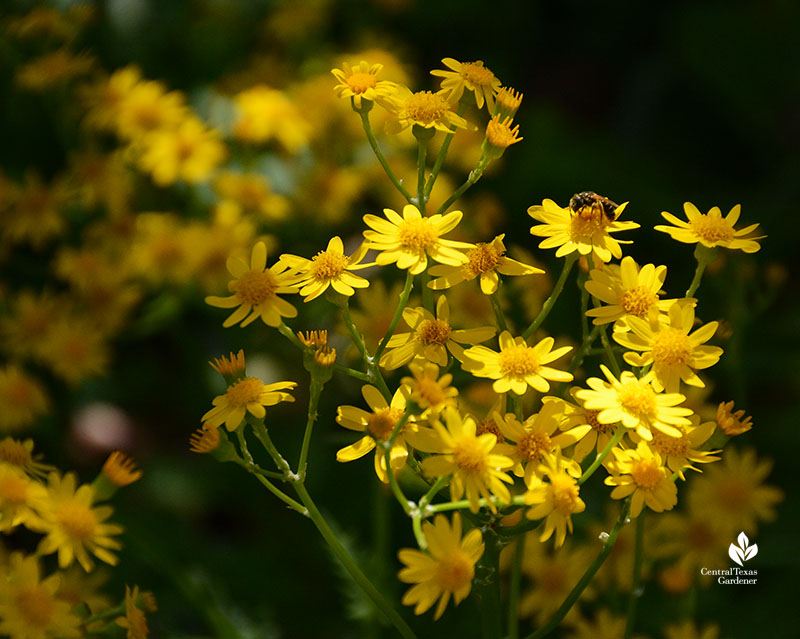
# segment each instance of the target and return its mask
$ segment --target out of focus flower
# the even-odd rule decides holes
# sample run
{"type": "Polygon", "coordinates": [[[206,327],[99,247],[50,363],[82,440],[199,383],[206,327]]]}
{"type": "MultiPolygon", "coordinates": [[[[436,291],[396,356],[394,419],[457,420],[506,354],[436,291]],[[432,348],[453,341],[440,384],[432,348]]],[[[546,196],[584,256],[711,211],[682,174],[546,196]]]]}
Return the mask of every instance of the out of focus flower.
{"type": "Polygon", "coordinates": [[[48,411],[49,403],[45,390],[39,382],[16,365],[11,364],[0,369],[0,415],[0,433],[16,431],[33,425],[37,419],[48,411]]]}
{"type": "Polygon", "coordinates": [[[233,136],[245,142],[260,144],[276,139],[289,153],[296,153],[309,143],[310,126],[296,105],[281,91],[260,84],[240,93],[233,99],[238,113],[233,129],[233,136]]]}
{"type": "Polygon", "coordinates": [[[724,433],[729,436],[736,436],[748,431],[752,428],[752,416],[745,417],[745,410],[733,411],[734,401],[720,403],[717,411],[716,422],[724,433]]]}
{"type": "Polygon", "coordinates": [[[94,58],[86,54],[80,54],[76,55],[66,49],[59,49],[53,52],[43,55],[24,64],[16,71],[15,80],[20,86],[31,91],[43,91],[64,84],[77,77],[84,75],[89,72],[94,64],[94,58]]]}

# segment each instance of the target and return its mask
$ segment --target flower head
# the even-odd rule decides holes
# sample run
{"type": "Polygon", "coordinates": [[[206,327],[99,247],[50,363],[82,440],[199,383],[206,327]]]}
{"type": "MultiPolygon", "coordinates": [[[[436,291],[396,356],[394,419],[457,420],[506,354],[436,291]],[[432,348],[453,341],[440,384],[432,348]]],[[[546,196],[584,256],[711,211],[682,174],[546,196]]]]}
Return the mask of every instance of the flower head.
{"type": "Polygon", "coordinates": [[[241,348],[235,355],[232,351],[229,356],[223,356],[219,358],[215,358],[214,361],[209,363],[214,370],[221,375],[230,383],[240,378],[244,377],[246,367],[244,351],[241,348]]]}
{"type": "Polygon", "coordinates": [[[113,484],[118,487],[126,486],[140,479],[142,475],[142,471],[137,469],[135,463],[132,458],[122,452],[117,450],[112,452],[105,461],[102,470],[103,475],[113,484]]]}
{"type": "Polygon", "coordinates": [[[377,76],[383,68],[382,63],[370,65],[362,59],[355,68],[346,62],[342,63],[342,69],[335,68],[330,71],[339,82],[333,89],[338,97],[351,97],[357,108],[361,108],[361,99],[373,101],[388,97],[397,85],[393,82],[382,80],[377,80],[377,76]]]}
{"type": "Polygon", "coordinates": [[[621,222],[617,219],[628,203],[623,203],[617,207],[613,221],[600,211],[594,211],[590,214],[584,215],[559,206],[553,200],[545,199],[542,204],[529,207],[528,213],[532,218],[544,223],[531,228],[531,234],[545,238],[538,246],[544,249],[557,247],[556,257],[566,256],[576,251],[581,255],[594,254],[601,262],[608,262],[613,258],[622,258],[621,243],[631,243],[612,238],[611,233],[639,228],[639,224],[632,222],[621,222]]]}
{"type": "Polygon", "coordinates": [[[235,278],[229,282],[228,288],[234,294],[228,297],[208,296],[205,300],[208,305],[220,308],[238,308],[222,323],[225,328],[240,322],[242,326],[246,326],[259,317],[269,326],[277,327],[282,323],[282,317],[295,317],[297,313],[296,308],[277,295],[287,293],[297,292],[296,276],[288,271],[288,265],[279,261],[267,270],[267,250],[264,242],[259,242],[253,247],[249,265],[243,260],[234,256],[228,257],[227,268],[235,278]]]}
{"type": "Polygon", "coordinates": [[[652,449],[644,442],[640,442],[636,449],[623,450],[618,448],[613,449],[615,459],[607,464],[613,474],[605,479],[605,483],[615,487],[611,494],[612,499],[623,499],[631,495],[630,517],[637,517],[645,504],[652,510],[659,512],[672,509],[677,504],[677,486],[670,479],[671,474],[663,464],[663,457],[652,449]]]}
{"type": "Polygon", "coordinates": [[[439,368],[436,364],[425,362],[424,364],[412,363],[408,365],[413,377],[404,377],[401,381],[404,391],[409,399],[423,410],[421,417],[426,418],[437,415],[448,406],[457,407],[458,388],[449,385],[454,377],[450,373],[439,376],[439,368]]]}
{"type": "Polygon", "coordinates": [[[368,243],[366,247],[380,251],[376,258],[376,263],[383,265],[394,263],[401,269],[408,269],[411,274],[418,275],[428,267],[428,257],[442,264],[460,266],[468,261],[461,249],[470,249],[473,245],[463,242],[443,239],[441,237],[456,227],[462,218],[462,211],[453,211],[444,215],[438,214],[423,218],[416,206],[409,204],[403,207],[403,217],[391,209],[384,209],[385,219],[369,214],[364,216],[364,222],[371,228],[363,233],[368,243]]]}
{"type": "Polygon", "coordinates": [[[512,391],[518,395],[523,395],[529,386],[540,392],[547,392],[550,387],[549,381],[571,381],[574,377],[569,373],[552,368],[545,365],[558,359],[571,350],[571,345],[552,350],[554,339],[548,336],[531,348],[522,337],[513,338],[509,331],[503,331],[499,337],[500,352],[496,352],[484,346],[474,346],[464,352],[463,369],[478,377],[484,377],[497,380],[493,383],[494,392],[501,393],[512,391]]]}
{"type": "Polygon", "coordinates": [[[17,466],[0,461],[0,531],[8,532],[20,524],[35,530],[40,520],[38,513],[43,507],[46,501],[47,493],[43,485],[38,481],[29,477],[17,466]]]}
{"type": "Polygon", "coordinates": [[[706,214],[701,214],[694,204],[686,201],[684,208],[688,221],[684,221],[667,212],[662,212],[662,217],[675,226],[659,225],[654,229],[668,234],[674,239],[683,243],[698,243],[710,248],[719,246],[730,249],[739,249],[747,253],[755,253],[761,248],[757,241],[767,236],[754,236],[759,224],[753,224],[738,230],[734,227],[740,216],[741,206],[737,204],[731,210],[728,215],[723,218],[719,207],[714,207],[706,214]]]}
{"type": "Polygon", "coordinates": [[[428,553],[413,549],[401,549],[397,555],[404,566],[397,576],[402,582],[415,584],[402,598],[403,605],[415,605],[415,615],[423,614],[439,600],[433,619],[438,619],[444,611],[451,597],[457,606],[469,593],[474,575],[474,568],[485,549],[480,530],[474,529],[462,537],[462,525],[460,514],[455,513],[451,524],[444,515],[437,515],[432,523],[427,521],[422,524],[422,531],[428,546],[428,553]]]}
{"type": "Polygon", "coordinates": [[[249,88],[236,95],[234,99],[237,115],[233,128],[233,136],[246,142],[260,144],[276,140],[291,153],[297,153],[308,143],[311,133],[311,126],[299,109],[284,92],[260,84],[249,88]]]}
{"type": "Polygon", "coordinates": [[[221,436],[218,427],[213,427],[209,428],[201,428],[196,430],[190,437],[190,451],[200,454],[207,454],[212,452],[217,449],[221,441],[221,436]]]}
{"type": "Polygon", "coordinates": [[[699,450],[700,446],[708,440],[714,432],[715,422],[707,422],[700,424],[700,416],[690,415],[691,425],[675,427],[682,432],[680,437],[671,437],[659,432],[653,433],[653,439],[650,443],[651,448],[661,454],[665,464],[671,471],[676,472],[681,479],[685,480],[684,470],[690,469],[701,472],[693,463],[708,463],[720,460],[715,454],[721,452],[720,450],[706,451],[699,450]]]}
{"type": "Polygon", "coordinates": [[[248,412],[258,419],[263,419],[266,414],[265,407],[275,405],[283,401],[294,401],[293,397],[285,391],[294,389],[298,385],[294,382],[279,382],[267,385],[253,377],[244,377],[229,385],[225,393],[214,398],[212,402],[214,407],[203,415],[204,428],[216,428],[224,423],[227,430],[231,432],[237,429],[248,412]]]}
{"type": "Polygon", "coordinates": [[[752,428],[752,416],[745,417],[745,410],[733,411],[734,401],[723,402],[719,405],[716,416],[716,422],[724,433],[729,436],[736,436],[748,431],[752,428]]]}
{"type": "Polygon", "coordinates": [[[494,73],[484,66],[483,61],[479,61],[462,63],[452,58],[443,58],[442,63],[451,70],[431,70],[431,75],[444,78],[440,86],[451,102],[458,102],[463,94],[465,89],[473,92],[478,108],[482,108],[485,102],[490,113],[494,112],[494,102],[495,96],[501,88],[501,83],[494,73]]]}
{"type": "Polygon", "coordinates": [[[149,635],[149,630],[145,615],[146,605],[145,592],[140,597],[139,586],[134,586],[133,589],[126,585],[125,594],[125,616],[116,618],[114,623],[127,630],[127,639],[146,639],[149,635]],[[144,600],[141,605],[137,603],[140,598],[144,600]]]}
{"type": "Polygon", "coordinates": [[[15,365],[11,365],[0,369],[0,404],[3,408],[0,412],[0,432],[20,430],[32,426],[39,417],[47,412],[49,403],[43,388],[38,381],[15,365]]]}
{"type": "Polygon", "coordinates": [[[8,437],[0,440],[0,463],[4,462],[17,467],[30,476],[39,479],[46,478],[49,473],[55,470],[54,466],[40,462],[41,455],[34,455],[33,451],[34,445],[33,439],[19,440],[8,437]]]}
{"type": "Polygon", "coordinates": [[[387,121],[386,128],[389,133],[398,133],[412,126],[416,126],[428,129],[434,129],[449,133],[452,127],[467,129],[475,128],[465,119],[452,110],[452,106],[443,92],[433,93],[429,91],[421,91],[414,93],[404,85],[397,85],[385,105],[389,111],[391,119],[387,121]]]}

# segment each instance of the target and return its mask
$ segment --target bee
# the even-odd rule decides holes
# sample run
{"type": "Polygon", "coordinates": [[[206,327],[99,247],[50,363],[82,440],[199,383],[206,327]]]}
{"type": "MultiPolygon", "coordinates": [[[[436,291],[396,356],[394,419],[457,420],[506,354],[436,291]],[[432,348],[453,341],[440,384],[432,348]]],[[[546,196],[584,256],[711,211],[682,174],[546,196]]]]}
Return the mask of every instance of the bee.
{"type": "Polygon", "coordinates": [[[619,206],[608,198],[591,191],[585,191],[573,195],[570,200],[569,207],[573,213],[586,217],[602,214],[612,223],[616,218],[616,210],[619,206]]]}

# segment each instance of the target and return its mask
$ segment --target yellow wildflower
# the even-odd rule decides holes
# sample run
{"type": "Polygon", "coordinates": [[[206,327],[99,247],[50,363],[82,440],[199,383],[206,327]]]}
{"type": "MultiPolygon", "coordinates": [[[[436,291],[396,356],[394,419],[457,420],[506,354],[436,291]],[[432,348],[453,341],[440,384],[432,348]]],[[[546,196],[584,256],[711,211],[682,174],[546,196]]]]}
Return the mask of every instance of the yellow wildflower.
{"type": "Polygon", "coordinates": [[[19,468],[32,477],[39,479],[46,478],[49,473],[56,469],[54,466],[40,462],[41,455],[33,455],[34,443],[32,439],[27,439],[23,441],[7,437],[0,441],[0,462],[5,462],[19,468]]]}
{"type": "Polygon", "coordinates": [[[46,414],[49,408],[49,403],[43,387],[37,380],[15,365],[10,365],[0,369],[0,415],[0,432],[9,432],[32,426],[41,415],[46,414]]]}
{"type": "Polygon", "coordinates": [[[97,328],[93,321],[86,317],[65,315],[58,318],[42,342],[39,357],[53,372],[70,384],[76,384],[85,379],[99,375],[105,372],[109,359],[109,353],[107,339],[97,328]]]}
{"type": "Polygon", "coordinates": [[[681,433],[681,437],[672,437],[659,432],[653,433],[653,439],[649,444],[653,449],[661,454],[665,464],[671,471],[676,472],[681,479],[686,480],[683,471],[689,469],[701,472],[693,463],[708,463],[720,460],[715,454],[721,450],[703,451],[698,448],[707,441],[713,433],[715,428],[715,422],[700,423],[700,417],[695,415],[689,417],[691,424],[687,426],[679,425],[675,426],[681,433]]]}
{"type": "Polygon", "coordinates": [[[142,471],[137,469],[134,460],[122,452],[117,450],[110,453],[102,468],[102,474],[115,486],[120,487],[128,485],[140,479],[142,475],[142,471]]]}
{"type": "Polygon", "coordinates": [[[294,389],[298,385],[294,382],[279,382],[267,385],[257,378],[251,377],[243,377],[230,384],[225,393],[214,398],[212,402],[214,407],[203,415],[202,420],[206,429],[218,427],[224,423],[228,431],[234,431],[239,427],[248,412],[258,419],[264,419],[266,412],[264,407],[275,405],[283,401],[294,401],[293,397],[285,391],[294,389]]]}
{"type": "MultiPolygon", "coordinates": [[[[553,402],[562,405],[562,411],[559,416],[559,428],[570,433],[574,439],[575,446],[572,452],[572,458],[579,463],[593,450],[601,452],[613,436],[614,428],[612,424],[601,424],[597,419],[599,411],[585,409],[582,405],[581,401],[576,399],[576,404],[550,395],[541,399],[545,403],[553,402]]],[[[570,394],[574,397],[579,387],[570,388],[570,394]]]]}
{"type": "Polygon", "coordinates": [[[449,385],[454,377],[449,373],[439,376],[439,367],[435,364],[426,361],[424,365],[412,362],[409,367],[413,377],[405,377],[401,379],[402,388],[409,399],[423,410],[420,417],[426,419],[432,416],[437,416],[448,406],[455,408],[457,404],[458,388],[449,385]]]}
{"type": "Polygon", "coordinates": [[[677,624],[668,625],[664,629],[664,635],[665,639],[719,639],[720,635],[720,630],[718,625],[714,624],[707,624],[701,628],[692,620],[687,620],[677,624]]]}
{"type": "Polygon", "coordinates": [[[431,70],[431,75],[444,78],[441,84],[441,88],[452,102],[458,102],[466,89],[473,92],[478,109],[482,108],[485,102],[490,113],[494,112],[494,102],[495,96],[501,88],[501,83],[494,73],[484,66],[483,61],[461,63],[450,57],[442,59],[442,63],[451,70],[431,70]]]}
{"type": "Polygon", "coordinates": [[[734,401],[729,402],[723,402],[719,405],[716,416],[716,422],[724,433],[729,436],[736,436],[748,431],[752,428],[752,417],[748,415],[745,419],[745,410],[733,411],[734,401]]]}
{"type": "Polygon", "coordinates": [[[20,524],[35,530],[40,521],[38,513],[43,507],[47,496],[47,492],[43,485],[36,480],[29,478],[20,467],[0,460],[0,530],[7,533],[20,524]]]}
{"type": "Polygon", "coordinates": [[[258,85],[241,92],[235,96],[234,101],[237,113],[237,119],[234,124],[233,136],[244,141],[258,144],[276,140],[290,153],[298,153],[309,141],[311,127],[297,107],[284,92],[262,85],[258,85]]]}
{"type": "Polygon", "coordinates": [[[171,130],[177,128],[189,112],[183,94],[176,91],[167,91],[162,83],[155,81],[140,81],[130,86],[126,85],[133,78],[133,72],[118,78],[121,90],[127,90],[113,109],[116,118],[115,127],[118,135],[129,142],[139,143],[146,134],[159,129],[171,130]]]}
{"type": "Polygon", "coordinates": [[[81,92],[81,100],[87,109],[84,123],[88,128],[104,131],[116,131],[123,102],[135,86],[142,80],[140,71],[137,66],[129,65],[116,71],[106,80],[83,88],[81,92]]]}
{"type": "Polygon", "coordinates": [[[125,594],[125,616],[116,618],[114,623],[127,630],[126,639],[147,639],[149,632],[144,609],[136,604],[140,598],[139,587],[135,585],[132,589],[126,585],[125,594]]]}
{"type": "Polygon", "coordinates": [[[41,248],[46,242],[62,233],[67,226],[63,213],[72,195],[72,191],[62,179],[58,178],[48,185],[44,183],[39,175],[31,170],[25,173],[23,185],[14,194],[10,208],[4,215],[3,223],[0,227],[0,233],[5,240],[12,244],[27,243],[37,249],[41,248]]]}
{"type": "Polygon", "coordinates": [[[449,133],[452,128],[471,129],[475,127],[454,111],[444,92],[433,93],[428,91],[420,91],[413,94],[407,86],[397,85],[386,102],[382,102],[389,111],[391,118],[387,121],[386,130],[390,133],[398,133],[412,126],[418,126],[424,128],[430,128],[449,133]]]}
{"type": "Polygon", "coordinates": [[[728,215],[723,218],[719,207],[714,207],[706,214],[701,214],[695,205],[686,201],[684,208],[688,221],[684,221],[667,212],[662,212],[662,217],[675,226],[660,225],[654,226],[655,230],[667,233],[674,239],[683,243],[699,243],[709,248],[719,246],[733,250],[738,248],[746,253],[755,253],[761,248],[757,241],[767,236],[753,236],[758,227],[758,223],[736,230],[734,226],[738,220],[741,212],[741,206],[737,204],[731,210],[728,215]]]}
{"type": "Polygon", "coordinates": [[[615,487],[611,494],[611,499],[623,499],[631,495],[630,517],[637,517],[641,512],[643,505],[647,505],[652,511],[659,512],[672,509],[677,503],[677,488],[675,482],[670,480],[671,474],[663,464],[663,457],[642,441],[638,444],[637,448],[624,450],[617,448],[612,449],[615,459],[606,464],[613,475],[605,478],[605,484],[615,487]]]}
{"type": "Polygon", "coordinates": [[[220,443],[221,437],[218,427],[198,428],[190,437],[190,451],[200,454],[207,454],[216,450],[220,443]]]}
{"type": "Polygon", "coordinates": [[[240,173],[229,171],[221,172],[215,179],[213,185],[215,191],[221,198],[237,202],[245,211],[257,213],[268,220],[277,220],[285,218],[289,208],[289,204],[286,198],[273,192],[266,177],[257,173],[240,173]]]}
{"type": "Polygon", "coordinates": [[[86,54],[80,54],[76,55],[66,49],[62,48],[38,57],[22,65],[15,73],[15,81],[23,88],[34,91],[42,91],[65,84],[70,81],[89,72],[94,64],[94,58],[86,54]]]}
{"type": "Polygon", "coordinates": [[[342,63],[342,69],[335,68],[330,71],[339,82],[333,89],[338,97],[351,97],[356,107],[361,108],[362,99],[373,101],[385,98],[393,91],[396,86],[394,82],[384,80],[378,81],[376,76],[383,69],[383,65],[378,63],[370,65],[362,59],[355,68],[346,62],[342,63]]]}

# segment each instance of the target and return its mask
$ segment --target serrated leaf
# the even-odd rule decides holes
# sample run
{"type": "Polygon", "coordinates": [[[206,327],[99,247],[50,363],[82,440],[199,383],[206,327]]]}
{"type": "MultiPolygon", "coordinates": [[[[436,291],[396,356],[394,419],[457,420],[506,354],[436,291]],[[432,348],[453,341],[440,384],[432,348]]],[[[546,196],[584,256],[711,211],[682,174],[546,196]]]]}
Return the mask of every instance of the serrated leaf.
{"type": "Polygon", "coordinates": [[[741,566],[743,566],[743,555],[741,549],[734,544],[732,542],[729,547],[728,553],[731,559],[736,563],[741,566]]]}

